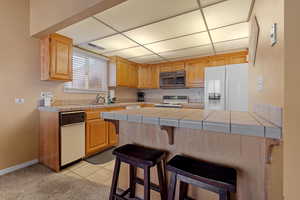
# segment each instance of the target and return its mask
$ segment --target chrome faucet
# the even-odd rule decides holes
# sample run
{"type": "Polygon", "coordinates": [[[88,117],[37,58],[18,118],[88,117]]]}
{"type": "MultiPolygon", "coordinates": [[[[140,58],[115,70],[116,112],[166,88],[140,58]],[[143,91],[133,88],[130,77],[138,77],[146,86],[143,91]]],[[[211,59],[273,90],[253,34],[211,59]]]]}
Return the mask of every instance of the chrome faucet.
{"type": "Polygon", "coordinates": [[[105,102],[105,98],[99,94],[97,94],[96,99],[96,103],[99,104],[104,104],[105,102]]]}

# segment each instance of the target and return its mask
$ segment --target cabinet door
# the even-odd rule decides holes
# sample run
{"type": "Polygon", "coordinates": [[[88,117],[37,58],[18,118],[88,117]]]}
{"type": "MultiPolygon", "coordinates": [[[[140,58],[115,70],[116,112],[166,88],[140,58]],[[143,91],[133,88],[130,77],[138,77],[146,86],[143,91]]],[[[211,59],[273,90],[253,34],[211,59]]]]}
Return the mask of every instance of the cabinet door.
{"type": "Polygon", "coordinates": [[[151,74],[149,74],[148,67],[147,65],[140,65],[138,71],[138,80],[139,78],[138,88],[144,89],[146,88],[150,88],[149,84],[150,82],[151,74]]]}
{"type": "Polygon", "coordinates": [[[128,80],[130,84],[129,83],[129,87],[133,88],[137,88],[138,86],[138,70],[136,65],[132,64],[128,65],[128,67],[129,75],[128,80]]]}
{"type": "Polygon", "coordinates": [[[160,87],[159,80],[159,67],[155,65],[151,66],[151,88],[158,88],[160,87]]]}
{"type": "Polygon", "coordinates": [[[224,56],[220,56],[216,55],[218,56],[213,56],[209,58],[209,66],[224,66],[226,65],[228,61],[228,57],[224,56]]]}
{"type": "Polygon", "coordinates": [[[126,63],[122,62],[123,61],[118,61],[117,64],[117,86],[127,86],[126,80],[127,78],[127,68],[126,63]]]}
{"type": "Polygon", "coordinates": [[[180,61],[175,61],[177,62],[171,62],[165,63],[160,66],[160,72],[169,72],[180,71],[185,69],[185,65],[184,62],[180,61]]]}
{"type": "Polygon", "coordinates": [[[104,149],[108,147],[109,143],[108,136],[108,131],[107,122],[101,119],[96,119],[94,120],[88,120],[86,123],[86,155],[90,155],[99,152],[104,149]]]}
{"type": "Polygon", "coordinates": [[[118,135],[116,133],[116,129],[114,124],[110,122],[108,124],[108,129],[109,135],[108,133],[109,137],[109,145],[114,146],[116,146],[118,143],[118,135]]]}
{"type": "Polygon", "coordinates": [[[204,87],[204,83],[205,79],[204,74],[204,68],[208,66],[208,60],[196,60],[198,61],[194,61],[188,62],[186,64],[186,83],[187,87],[194,88],[200,87],[204,87]]]}
{"type": "MultiPolygon", "coordinates": [[[[113,123],[109,122],[108,123],[108,129],[109,145],[112,146],[116,146],[118,143],[118,135],[116,133],[116,129],[113,123]]],[[[115,111],[124,110],[127,108],[123,107],[113,107],[115,108],[110,108],[109,111],[115,111]]]]}
{"type": "Polygon", "coordinates": [[[72,54],[73,44],[72,39],[56,34],[52,34],[50,37],[50,79],[59,80],[72,80],[72,54]]]}

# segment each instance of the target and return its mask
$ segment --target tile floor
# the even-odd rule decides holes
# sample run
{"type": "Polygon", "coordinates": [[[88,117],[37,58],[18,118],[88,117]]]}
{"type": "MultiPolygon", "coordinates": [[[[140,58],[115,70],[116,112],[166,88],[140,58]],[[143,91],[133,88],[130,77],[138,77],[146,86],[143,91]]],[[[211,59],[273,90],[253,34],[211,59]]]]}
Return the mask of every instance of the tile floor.
{"type": "Polygon", "coordinates": [[[89,181],[107,186],[111,185],[113,171],[114,169],[114,161],[110,161],[110,162],[104,164],[98,165],[91,164],[85,161],[81,161],[77,163],[65,169],[64,169],[60,172],[58,172],[67,176],[70,176],[74,178],[85,179],[89,181]]]}

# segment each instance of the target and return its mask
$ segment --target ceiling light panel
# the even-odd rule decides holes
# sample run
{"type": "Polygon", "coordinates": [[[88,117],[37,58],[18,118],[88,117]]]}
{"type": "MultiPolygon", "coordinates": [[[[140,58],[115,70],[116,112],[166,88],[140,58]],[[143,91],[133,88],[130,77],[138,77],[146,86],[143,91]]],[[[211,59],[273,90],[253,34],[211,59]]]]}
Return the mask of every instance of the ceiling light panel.
{"type": "Polygon", "coordinates": [[[216,28],[236,23],[243,22],[247,21],[249,12],[251,7],[251,4],[252,0],[229,0],[221,3],[210,6],[203,9],[204,14],[209,28],[210,29],[216,28]]]}
{"type": "Polygon", "coordinates": [[[92,42],[91,43],[104,48],[105,49],[101,52],[106,52],[118,50],[132,47],[137,46],[139,46],[134,42],[132,41],[120,34],[116,35],[99,40],[92,42]]]}
{"type": "Polygon", "coordinates": [[[158,41],[176,37],[193,33],[205,31],[206,30],[202,15],[199,10],[192,12],[172,18],[158,22],[158,23],[153,24],[124,33],[129,37],[142,44],[147,44],[158,41]]]}
{"type": "Polygon", "coordinates": [[[187,47],[192,47],[209,44],[210,42],[209,36],[207,32],[202,32],[204,33],[200,33],[182,37],[174,39],[168,40],[161,42],[150,44],[145,46],[151,50],[157,53],[161,52],[170,51],[178,49],[189,48],[187,47]]]}
{"type": "Polygon", "coordinates": [[[214,30],[210,32],[212,37],[213,42],[218,42],[232,40],[241,38],[245,38],[249,36],[249,26],[248,22],[246,22],[244,23],[238,24],[214,30]]]}
{"type": "Polygon", "coordinates": [[[86,42],[93,40],[116,33],[115,31],[106,26],[95,19],[91,18],[87,18],[87,19],[81,21],[63,29],[57,32],[58,33],[64,35],[68,37],[73,38],[75,44],[78,44],[86,42]]]}
{"type": "Polygon", "coordinates": [[[200,0],[201,4],[202,7],[206,7],[223,1],[225,0],[200,0]]]}
{"type": "Polygon", "coordinates": [[[172,16],[198,8],[197,0],[129,0],[114,7],[107,10],[94,16],[112,26],[118,30],[121,31],[127,30],[132,28],[147,24],[172,16]]]}
{"type": "Polygon", "coordinates": [[[132,58],[128,60],[130,60],[134,62],[141,63],[151,63],[161,61],[162,61],[164,60],[160,57],[154,54],[150,55],[138,57],[132,58]]]}
{"type": "Polygon", "coordinates": [[[117,51],[106,53],[104,53],[104,55],[109,56],[119,56],[125,58],[129,58],[141,56],[148,55],[152,54],[152,52],[142,47],[135,47],[126,49],[118,51],[117,51]]]}
{"type": "Polygon", "coordinates": [[[204,46],[198,47],[185,49],[174,51],[167,52],[161,53],[159,54],[163,57],[168,59],[181,58],[192,57],[201,56],[212,55],[213,53],[213,49],[211,45],[206,45],[208,46],[204,46]]]}
{"type": "Polygon", "coordinates": [[[249,40],[248,38],[243,38],[245,39],[234,40],[232,41],[228,41],[224,42],[216,43],[214,45],[216,52],[226,52],[241,49],[247,49],[249,45],[249,40]]]}

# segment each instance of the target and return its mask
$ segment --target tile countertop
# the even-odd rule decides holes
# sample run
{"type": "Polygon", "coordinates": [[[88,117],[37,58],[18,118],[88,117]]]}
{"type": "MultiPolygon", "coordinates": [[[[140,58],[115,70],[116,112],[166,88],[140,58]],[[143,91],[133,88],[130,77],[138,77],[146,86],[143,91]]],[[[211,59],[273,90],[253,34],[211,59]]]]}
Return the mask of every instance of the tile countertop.
{"type": "Polygon", "coordinates": [[[247,112],[223,111],[217,111],[194,109],[180,109],[180,113],[177,108],[142,108],[136,109],[101,113],[104,119],[117,120],[122,120],[132,122],[176,127],[183,128],[188,128],[219,132],[230,134],[235,134],[253,136],[277,139],[281,139],[282,134],[281,128],[259,117],[253,113],[247,112]]]}
{"type": "Polygon", "coordinates": [[[93,109],[102,108],[119,107],[126,106],[130,106],[146,104],[153,104],[155,103],[147,102],[129,102],[127,103],[122,103],[104,104],[81,104],[83,105],[77,104],[79,105],[74,104],[58,106],[52,106],[48,107],[42,106],[37,108],[41,111],[56,112],[74,111],[81,110],[93,109]]]}
{"type": "MultiPolygon", "coordinates": [[[[118,107],[123,106],[130,106],[146,104],[156,104],[158,103],[150,102],[124,102],[124,103],[104,104],[75,104],[56,106],[51,106],[47,107],[43,106],[37,108],[41,111],[56,112],[74,111],[81,110],[93,109],[102,108],[118,107]]],[[[183,104],[183,108],[203,109],[203,104],[197,103],[189,103],[187,104],[183,104]]]]}

